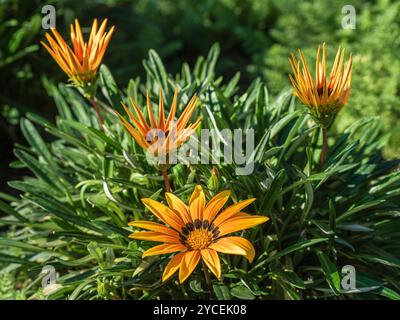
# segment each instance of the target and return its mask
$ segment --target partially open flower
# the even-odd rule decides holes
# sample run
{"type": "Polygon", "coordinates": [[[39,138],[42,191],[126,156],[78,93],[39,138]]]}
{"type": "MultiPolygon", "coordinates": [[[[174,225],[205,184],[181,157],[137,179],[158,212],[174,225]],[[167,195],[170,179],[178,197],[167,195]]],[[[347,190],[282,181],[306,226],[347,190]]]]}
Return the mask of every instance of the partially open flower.
{"type": "Polygon", "coordinates": [[[294,94],[301,100],[303,104],[307,106],[312,116],[319,126],[326,128],[331,124],[338,111],[347,103],[350,92],[352,64],[352,54],[346,65],[344,63],[345,49],[338,48],[335,60],[328,79],[326,69],[326,56],[325,43],[322,46],[322,60],[320,56],[320,47],[319,45],[316,59],[315,82],[312,77],[310,71],[303,53],[299,49],[300,61],[298,61],[293,53],[289,59],[289,62],[293,72],[293,76],[289,75],[290,80],[294,88],[294,94]]]}
{"type": "MultiPolygon", "coordinates": [[[[107,32],[105,31],[107,23],[107,19],[103,20],[99,29],[97,19],[94,20],[91,30],[89,41],[85,43],[82,33],[81,28],[77,19],[75,19],[75,27],[72,23],[70,35],[72,44],[72,48],[68,45],[55,28],[51,29],[54,39],[49,33],[45,33],[48,44],[41,42],[61,68],[68,76],[74,85],[84,88],[93,88],[97,71],[101,63],[109,42],[114,31],[114,26],[107,32]]],[[[89,95],[93,93],[91,91],[89,95]]]]}
{"type": "Polygon", "coordinates": [[[121,123],[140,146],[144,149],[148,151],[150,155],[165,160],[164,164],[168,165],[168,157],[173,152],[189,138],[194,132],[201,122],[201,118],[198,118],[195,122],[187,125],[195,109],[199,99],[194,95],[185,108],[179,119],[175,122],[175,116],[178,103],[178,91],[175,91],[169,114],[167,119],[165,119],[164,100],[162,90],[160,90],[158,114],[157,122],[154,116],[149,95],[147,93],[147,111],[149,118],[149,124],[145,119],[140,109],[132,98],[129,98],[134,108],[136,117],[124,103],[123,106],[130,119],[132,124],[117,112],[121,123]]]}
{"type": "Polygon", "coordinates": [[[188,206],[172,193],[166,193],[168,206],[151,199],[142,199],[143,204],[160,220],[169,226],[149,221],[132,221],[129,225],[145,229],[150,231],[131,233],[130,238],[164,243],[149,249],[143,253],[143,257],[177,252],[165,268],[162,278],[164,282],[179,270],[179,279],[180,283],[184,282],[194,270],[201,258],[217,279],[221,277],[221,266],[219,257],[217,252],[236,255],[244,255],[251,263],[255,256],[255,250],[250,241],[238,236],[227,236],[228,234],[250,228],[269,220],[269,217],[245,214],[242,210],[253,202],[254,198],[238,202],[221,211],[228,200],[230,195],[230,191],[224,191],[216,195],[206,204],[205,196],[201,186],[197,185],[192,193],[188,206]]]}

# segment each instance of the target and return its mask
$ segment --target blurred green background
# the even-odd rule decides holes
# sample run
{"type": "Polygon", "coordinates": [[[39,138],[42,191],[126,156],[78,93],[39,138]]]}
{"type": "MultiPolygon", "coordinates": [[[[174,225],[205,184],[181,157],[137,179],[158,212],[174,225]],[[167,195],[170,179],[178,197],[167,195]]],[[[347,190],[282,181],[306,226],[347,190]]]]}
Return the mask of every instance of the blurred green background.
{"type": "Polygon", "coordinates": [[[151,47],[160,54],[170,73],[177,72],[183,62],[193,63],[197,56],[206,54],[213,43],[219,42],[221,46],[221,57],[216,70],[226,78],[240,70],[243,87],[256,77],[260,77],[267,82],[271,95],[275,95],[289,85],[288,77],[289,69],[287,58],[291,51],[302,48],[313,65],[317,45],[326,41],[328,48],[328,60],[332,62],[337,46],[342,45],[354,54],[354,62],[352,88],[350,100],[335,122],[336,130],[342,129],[359,117],[374,115],[382,117],[384,129],[393,135],[385,151],[387,157],[399,156],[400,150],[400,34],[400,2],[385,0],[368,1],[362,0],[344,1],[214,0],[134,0],[74,1],[0,0],[0,133],[3,141],[0,147],[0,189],[6,188],[6,181],[17,175],[8,165],[12,159],[12,145],[21,141],[18,120],[27,112],[35,112],[52,119],[55,114],[55,106],[43,87],[43,81],[66,81],[66,77],[38,42],[43,39],[45,30],[41,30],[42,8],[45,4],[55,5],[57,15],[57,28],[65,37],[69,36],[69,25],[76,16],[83,26],[90,26],[92,19],[108,17],[117,30],[111,42],[104,61],[111,69],[119,85],[124,88],[130,78],[144,75],[142,61],[151,47]],[[342,29],[342,7],[349,4],[356,8],[356,29],[342,29]]]}

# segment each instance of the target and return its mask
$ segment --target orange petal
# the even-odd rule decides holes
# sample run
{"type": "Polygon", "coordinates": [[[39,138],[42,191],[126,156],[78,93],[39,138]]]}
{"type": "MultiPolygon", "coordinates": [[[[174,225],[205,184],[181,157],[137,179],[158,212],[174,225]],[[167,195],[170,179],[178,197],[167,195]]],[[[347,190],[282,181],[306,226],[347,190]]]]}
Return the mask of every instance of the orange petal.
{"type": "Polygon", "coordinates": [[[150,124],[152,128],[157,128],[157,125],[155,121],[153,112],[152,107],[152,105],[150,99],[148,91],[147,94],[146,98],[147,102],[147,107],[149,116],[150,124]]]}
{"type": "Polygon", "coordinates": [[[241,210],[249,205],[256,200],[255,198],[251,198],[243,201],[241,201],[230,206],[223,211],[217,216],[213,222],[216,226],[218,226],[226,220],[233,216],[235,214],[241,211],[241,210]]]}
{"type": "Polygon", "coordinates": [[[187,105],[185,109],[181,115],[177,122],[177,130],[178,132],[185,128],[188,122],[196,107],[198,100],[198,99],[196,95],[194,95],[187,105]]]}
{"type": "Polygon", "coordinates": [[[264,216],[250,215],[244,214],[246,215],[241,215],[235,216],[227,220],[223,223],[219,225],[219,232],[220,230],[219,236],[221,236],[234,232],[251,228],[259,224],[264,223],[269,220],[269,218],[264,216]]]}
{"type": "Polygon", "coordinates": [[[149,146],[149,144],[141,134],[126,120],[118,113],[117,114],[120,120],[120,122],[134,139],[142,148],[147,149],[149,146]]]}
{"type": "Polygon", "coordinates": [[[177,231],[180,232],[184,224],[182,220],[176,213],[166,206],[165,205],[154,200],[149,198],[146,198],[142,199],[143,204],[154,214],[154,215],[165,223],[169,225],[177,231]]]}
{"type": "Polygon", "coordinates": [[[171,106],[169,115],[167,119],[166,126],[166,130],[170,130],[171,126],[173,125],[176,111],[178,99],[178,90],[176,89],[174,93],[174,95],[171,106]]]}
{"type": "Polygon", "coordinates": [[[159,101],[158,121],[158,128],[162,130],[165,130],[165,112],[163,95],[162,88],[160,88],[159,101]]]}
{"type": "Polygon", "coordinates": [[[214,196],[207,204],[205,208],[203,219],[204,220],[208,220],[210,223],[226,203],[229,198],[230,194],[230,190],[226,190],[214,196]]]}
{"type": "Polygon", "coordinates": [[[219,257],[216,251],[211,249],[204,249],[202,250],[201,251],[201,255],[203,259],[203,260],[207,266],[216,277],[219,278],[221,277],[221,266],[219,257]]]}
{"type": "Polygon", "coordinates": [[[158,255],[162,254],[166,254],[184,250],[188,249],[184,245],[180,244],[162,244],[153,247],[147,250],[143,253],[142,258],[144,258],[150,256],[158,255]]]}
{"type": "Polygon", "coordinates": [[[91,30],[91,33],[90,33],[88,45],[89,49],[92,47],[95,36],[97,32],[97,29],[98,23],[97,19],[94,19],[91,30]]]}
{"type": "Polygon", "coordinates": [[[209,246],[210,249],[213,249],[219,252],[227,254],[240,255],[244,255],[251,263],[255,256],[255,250],[252,244],[247,240],[241,237],[231,236],[233,237],[227,237],[221,238],[209,246]]]}
{"type": "Polygon", "coordinates": [[[145,129],[146,133],[143,135],[146,135],[147,131],[151,130],[150,129],[141,111],[131,96],[130,99],[130,100],[134,108],[135,112],[142,127],[145,129]]]}
{"type": "Polygon", "coordinates": [[[178,233],[172,229],[160,224],[154,222],[148,221],[133,221],[129,223],[128,224],[128,225],[145,229],[157,232],[176,237],[180,237],[178,233]]]}
{"type": "Polygon", "coordinates": [[[185,224],[192,222],[188,209],[187,205],[175,195],[167,192],[165,195],[167,201],[170,208],[173,210],[178,214],[179,214],[185,224]]]}
{"type": "Polygon", "coordinates": [[[172,276],[179,268],[184,257],[186,253],[184,252],[183,252],[175,255],[166,266],[162,276],[162,281],[164,282],[172,276]]]}
{"type": "MultiPolygon", "coordinates": [[[[141,119],[143,119],[143,117],[140,111],[141,110],[135,110],[139,118],[139,120],[135,118],[135,117],[133,114],[126,105],[122,102],[121,103],[124,108],[126,113],[128,114],[129,118],[137,129],[140,131],[141,135],[145,137],[148,131],[148,129],[147,124],[144,124],[141,119]]],[[[131,101],[134,107],[135,105],[135,103],[132,98],[131,101]]]]}
{"type": "Polygon", "coordinates": [[[197,250],[192,250],[194,251],[189,251],[185,252],[184,258],[182,259],[179,272],[179,282],[182,283],[187,279],[194,270],[198,263],[200,259],[200,252],[197,250]]]}
{"type": "Polygon", "coordinates": [[[140,232],[135,232],[129,235],[129,238],[140,240],[152,241],[156,242],[175,243],[177,244],[180,243],[180,239],[178,237],[166,235],[162,233],[149,231],[142,231],[140,232]]]}
{"type": "Polygon", "coordinates": [[[202,220],[205,207],[205,196],[202,188],[200,185],[196,185],[196,186],[191,196],[189,203],[189,210],[193,221],[197,220],[198,219],[202,220]]]}

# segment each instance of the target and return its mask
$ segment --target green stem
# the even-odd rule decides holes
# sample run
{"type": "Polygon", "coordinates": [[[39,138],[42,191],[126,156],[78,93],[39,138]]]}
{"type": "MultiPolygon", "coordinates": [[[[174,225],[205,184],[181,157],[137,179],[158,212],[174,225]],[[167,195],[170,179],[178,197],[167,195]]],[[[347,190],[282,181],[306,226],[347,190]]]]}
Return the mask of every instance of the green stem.
{"type": "Polygon", "coordinates": [[[104,123],[104,119],[102,115],[101,114],[100,108],[95,97],[91,98],[89,98],[90,103],[91,103],[94,108],[96,113],[101,127],[102,127],[104,123]]]}
{"type": "Polygon", "coordinates": [[[327,147],[327,130],[326,128],[322,128],[323,141],[322,144],[322,150],[320,160],[320,164],[321,168],[322,168],[324,164],[326,159],[327,147]]]}
{"type": "Polygon", "coordinates": [[[208,270],[208,269],[203,260],[201,260],[203,272],[204,272],[204,276],[207,288],[208,288],[209,299],[211,300],[213,291],[213,287],[212,284],[208,270]]]}

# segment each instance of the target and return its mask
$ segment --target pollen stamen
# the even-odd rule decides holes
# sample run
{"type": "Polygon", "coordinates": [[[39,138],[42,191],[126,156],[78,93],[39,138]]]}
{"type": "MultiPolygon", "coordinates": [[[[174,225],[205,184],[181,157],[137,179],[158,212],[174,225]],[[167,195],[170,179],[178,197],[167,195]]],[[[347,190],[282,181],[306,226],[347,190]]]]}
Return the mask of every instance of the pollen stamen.
{"type": "Polygon", "coordinates": [[[185,245],[190,250],[195,250],[204,249],[208,247],[218,236],[220,232],[218,228],[214,224],[210,224],[209,220],[203,220],[197,219],[192,223],[188,223],[181,229],[181,233],[179,234],[181,243],[185,245]]]}

